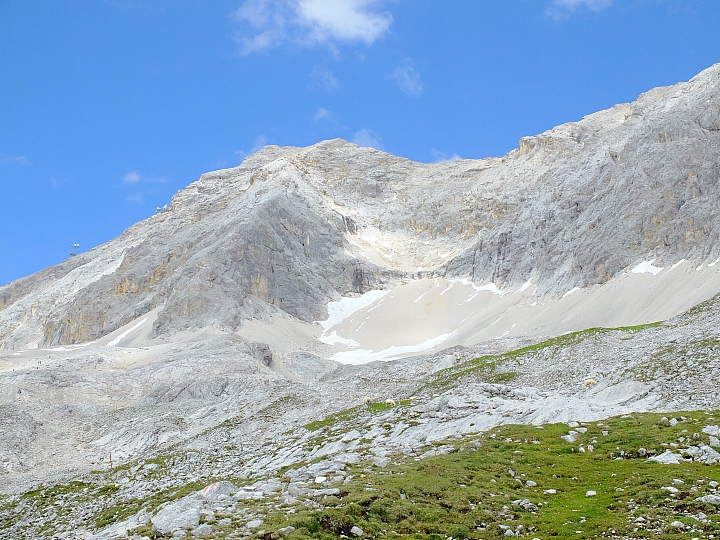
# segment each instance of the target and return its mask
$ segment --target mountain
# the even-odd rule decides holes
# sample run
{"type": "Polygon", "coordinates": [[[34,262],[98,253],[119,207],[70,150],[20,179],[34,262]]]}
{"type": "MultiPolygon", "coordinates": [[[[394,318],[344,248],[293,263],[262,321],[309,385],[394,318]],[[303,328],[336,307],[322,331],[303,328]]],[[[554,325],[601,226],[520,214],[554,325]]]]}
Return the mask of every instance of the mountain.
{"type": "MultiPolygon", "coordinates": [[[[718,405],[716,396],[720,277],[720,63],[685,83],[652,90],[637,99],[520,141],[519,148],[500,158],[422,164],[336,139],[304,148],[268,146],[231,169],[208,173],[173,197],[169,208],[132,227],[115,240],[0,289],[0,537],[126,538],[128,529],[142,531],[152,520],[157,536],[197,527],[200,514],[215,504],[228,510],[228,527],[212,524],[207,535],[250,534],[252,519],[266,519],[270,506],[313,493],[309,508],[341,488],[313,486],[314,477],[341,478],[383,468],[399,456],[424,457],[459,440],[507,423],[589,422],[640,411],[708,410],[718,405]],[[232,509],[194,492],[215,480],[236,483],[223,495],[232,509]],[[192,516],[192,526],[178,526],[179,515],[192,516]]],[[[715,442],[698,431],[698,444],[680,441],[696,462],[715,442]]]]}
{"type": "Polygon", "coordinates": [[[223,331],[236,331],[246,319],[265,318],[278,311],[305,322],[325,319],[327,302],[425,277],[462,278],[506,290],[532,280],[541,299],[608,282],[645,260],[663,268],[684,259],[711,262],[720,257],[717,205],[720,174],[720,65],[713,66],[686,83],[647,92],[636,100],[522,140],[519,147],[501,159],[465,160],[436,164],[417,163],[335,139],[305,149],[268,147],[247,159],[238,167],[206,174],[173,198],[170,212],[158,214],[130,228],[121,237],[52,268],[0,288],[0,343],[5,350],[93,341],[158,308],[151,336],[172,336],[175,332],[212,326],[223,331]]]}

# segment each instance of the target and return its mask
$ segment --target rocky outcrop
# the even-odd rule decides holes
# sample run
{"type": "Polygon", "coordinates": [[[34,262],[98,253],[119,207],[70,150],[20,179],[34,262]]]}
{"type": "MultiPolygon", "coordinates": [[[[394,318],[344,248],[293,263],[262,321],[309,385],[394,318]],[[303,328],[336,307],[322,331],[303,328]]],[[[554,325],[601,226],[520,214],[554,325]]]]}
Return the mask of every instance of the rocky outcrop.
{"type": "Polygon", "coordinates": [[[633,103],[620,105],[521,141],[519,147],[501,159],[467,160],[437,164],[417,163],[335,139],[306,148],[267,147],[234,168],[206,174],[173,198],[171,209],[139,223],[113,241],[46,271],[0,288],[0,346],[5,349],[86,342],[105,335],[149,311],[160,308],[153,332],[158,337],[209,326],[225,331],[237,330],[249,317],[265,319],[278,310],[304,321],[324,319],[327,301],[385,287],[423,276],[465,277],[502,288],[522,283],[534,275],[540,295],[553,295],[575,287],[603,283],[644,259],[671,264],[681,259],[713,260],[720,255],[718,201],[720,197],[720,65],[713,66],[686,83],[650,91],[633,103]]]}

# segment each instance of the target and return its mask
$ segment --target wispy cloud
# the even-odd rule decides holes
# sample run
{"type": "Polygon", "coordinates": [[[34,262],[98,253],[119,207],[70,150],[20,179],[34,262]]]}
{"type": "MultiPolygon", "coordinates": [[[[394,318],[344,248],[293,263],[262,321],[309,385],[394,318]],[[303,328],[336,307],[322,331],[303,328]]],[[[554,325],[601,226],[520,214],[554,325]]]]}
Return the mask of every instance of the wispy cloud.
{"type": "Polygon", "coordinates": [[[125,183],[132,184],[137,184],[141,182],[146,183],[164,183],[168,181],[167,177],[162,177],[144,176],[140,173],[136,171],[131,171],[124,175],[123,180],[125,183]]]}
{"type": "Polygon", "coordinates": [[[144,202],[144,198],[142,194],[141,193],[137,193],[137,194],[130,195],[126,197],[126,202],[133,204],[143,204],[144,202]]]}
{"type": "Polygon", "coordinates": [[[339,82],[332,72],[321,68],[315,67],[309,76],[316,82],[314,83],[329,93],[335,91],[339,86],[339,82]]]}
{"type": "Polygon", "coordinates": [[[416,97],[422,94],[423,90],[423,86],[419,74],[414,67],[412,60],[408,60],[402,65],[397,67],[389,77],[396,82],[396,83],[403,92],[412,97],[416,97]]]}
{"type": "Polygon", "coordinates": [[[123,180],[127,183],[129,183],[134,184],[139,182],[141,178],[140,174],[136,172],[129,172],[124,176],[123,180]]]}
{"type": "Polygon", "coordinates": [[[335,114],[330,111],[326,109],[322,108],[318,108],[313,118],[314,121],[335,121],[335,114]]]}
{"type": "Polygon", "coordinates": [[[439,151],[435,149],[431,149],[431,154],[434,163],[450,162],[455,161],[462,159],[458,154],[454,153],[445,152],[439,151]]]}
{"type": "Polygon", "coordinates": [[[380,136],[374,131],[370,129],[364,128],[355,133],[351,141],[353,143],[359,146],[375,148],[382,151],[383,147],[380,136]]]}
{"type": "Polygon", "coordinates": [[[613,0],[554,0],[547,6],[547,14],[557,20],[568,18],[573,12],[583,8],[598,12],[608,8],[612,4],[613,0]]]}
{"type": "Polygon", "coordinates": [[[253,145],[249,151],[242,150],[236,150],[233,155],[238,159],[242,160],[246,157],[260,150],[268,144],[269,140],[265,135],[259,135],[254,141],[253,145]]]}
{"type": "Polygon", "coordinates": [[[333,48],[339,43],[347,43],[358,42],[370,44],[383,37],[388,31],[393,19],[390,13],[379,10],[382,0],[246,0],[235,13],[236,19],[246,27],[238,38],[241,54],[245,55],[270,49],[286,43],[306,45],[323,44],[333,48]]]}
{"type": "Polygon", "coordinates": [[[28,158],[23,155],[18,155],[16,156],[4,154],[0,154],[0,163],[26,165],[30,163],[28,158]]]}

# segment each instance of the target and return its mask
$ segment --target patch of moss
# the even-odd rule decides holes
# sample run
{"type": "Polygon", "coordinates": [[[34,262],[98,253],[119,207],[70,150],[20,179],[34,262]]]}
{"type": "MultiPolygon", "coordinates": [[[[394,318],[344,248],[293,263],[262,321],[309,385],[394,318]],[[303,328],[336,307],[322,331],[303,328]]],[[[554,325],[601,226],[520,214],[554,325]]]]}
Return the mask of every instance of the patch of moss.
{"type": "Polygon", "coordinates": [[[145,508],[149,512],[155,511],[161,504],[175,500],[183,497],[206,486],[211,480],[202,480],[189,483],[180,487],[170,489],[155,493],[144,499],[132,499],[116,502],[110,506],[96,513],[93,519],[96,527],[101,528],[107,525],[121,521],[145,508]]]}
{"type": "Polygon", "coordinates": [[[568,333],[531,345],[496,355],[485,355],[439,371],[431,379],[428,383],[421,387],[420,391],[437,391],[449,388],[457,384],[461,380],[469,376],[474,376],[486,382],[506,382],[515,378],[517,374],[503,380],[503,376],[496,374],[500,367],[511,361],[518,361],[524,357],[546,349],[560,349],[581,343],[582,341],[612,332],[618,332],[634,334],[641,331],[660,326],[663,322],[656,322],[641,325],[612,328],[597,327],[568,333]]]}
{"type": "Polygon", "coordinates": [[[708,437],[700,432],[706,416],[703,412],[675,413],[682,420],[674,427],[660,422],[661,414],[635,414],[584,424],[576,442],[570,443],[561,438],[571,429],[564,423],[543,426],[506,425],[472,438],[454,441],[457,452],[419,460],[398,456],[388,468],[368,470],[341,487],[341,494],[323,508],[304,508],[293,514],[273,510],[265,519],[263,538],[279,538],[279,527],[294,526],[290,539],[350,536],[353,525],[362,528],[366,537],[436,539],[457,538],[484,539],[505,537],[508,529],[530,538],[694,538],[720,534],[718,509],[695,499],[709,492],[708,481],[720,479],[719,467],[687,462],[676,466],[648,462],[646,452],[659,453],[679,438],[698,431],[701,442],[708,437]],[[704,512],[709,520],[702,524],[689,516],[704,512]],[[670,525],[674,520],[688,524],[685,530],[673,529],[670,525]],[[662,488],[674,485],[677,493],[662,488]]]}

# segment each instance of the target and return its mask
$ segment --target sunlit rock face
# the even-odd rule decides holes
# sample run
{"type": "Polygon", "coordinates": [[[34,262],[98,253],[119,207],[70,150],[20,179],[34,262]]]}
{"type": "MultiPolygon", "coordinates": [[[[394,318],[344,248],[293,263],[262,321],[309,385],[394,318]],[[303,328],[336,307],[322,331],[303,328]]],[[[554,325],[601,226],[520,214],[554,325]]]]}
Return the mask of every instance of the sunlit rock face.
{"type": "MultiPolygon", "coordinates": [[[[169,208],[135,225],[115,240],[0,289],[0,492],[20,494],[44,482],[63,481],[121,465],[120,473],[108,476],[119,500],[142,499],[188,483],[190,478],[256,478],[280,485],[280,471],[307,463],[317,478],[356,460],[385,460],[394,453],[428,455],[425,446],[500,424],[589,421],[634,411],[699,409],[717,406],[719,301],[720,286],[720,196],[720,64],[685,83],[650,91],[636,100],[520,141],[519,148],[502,157],[424,165],[335,139],[306,148],[267,147],[235,168],[205,174],[174,197],[169,208]],[[158,455],[173,455],[161,473],[140,465],[158,455]],[[337,421],[339,426],[319,438],[313,427],[337,421]],[[365,403],[380,404],[376,415],[365,403]]],[[[9,518],[15,536],[41,537],[31,506],[21,519],[9,518]]],[[[86,526],[86,510],[79,504],[74,523],[46,520],[57,531],[86,526]]],[[[129,524],[109,524],[125,534],[129,524]]],[[[149,517],[137,514],[133,526],[149,517]]]]}
{"type": "Polygon", "coordinates": [[[335,139],[306,148],[266,147],[237,167],[206,174],[174,197],[170,208],[134,226],[118,238],[87,253],[0,289],[0,344],[5,350],[41,345],[63,345],[93,341],[159,307],[151,335],[166,336],[211,325],[223,331],[236,331],[249,319],[265,319],[278,312],[306,322],[325,319],[328,301],[395,286],[423,277],[465,278],[479,285],[493,283],[500,290],[515,289],[532,278],[536,296],[561,295],[570,290],[605,283],[645,260],[663,269],[683,259],[710,262],[719,256],[718,183],[720,168],[720,67],[715,65],[686,83],[652,90],[633,101],[520,141],[519,148],[504,157],[433,164],[417,163],[335,139]]]}

